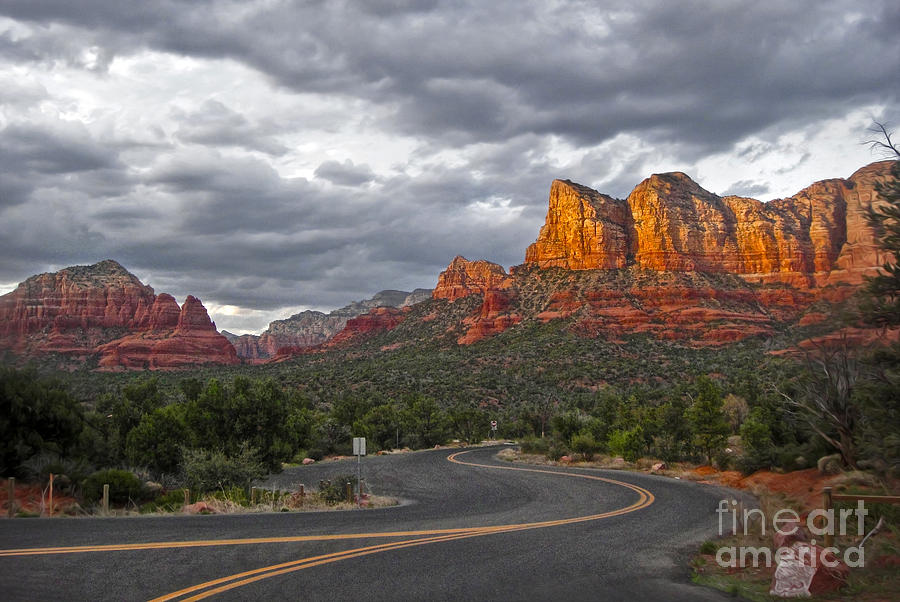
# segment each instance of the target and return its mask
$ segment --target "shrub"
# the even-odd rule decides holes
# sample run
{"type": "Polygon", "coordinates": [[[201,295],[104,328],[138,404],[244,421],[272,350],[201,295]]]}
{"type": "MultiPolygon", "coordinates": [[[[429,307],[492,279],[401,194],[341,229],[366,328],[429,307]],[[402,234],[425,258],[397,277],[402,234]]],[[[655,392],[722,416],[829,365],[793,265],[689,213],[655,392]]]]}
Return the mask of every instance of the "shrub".
{"type": "Polygon", "coordinates": [[[202,492],[228,489],[236,486],[246,488],[255,479],[262,478],[266,473],[265,469],[253,449],[243,445],[238,455],[234,456],[227,456],[222,450],[184,450],[182,463],[185,479],[192,489],[202,492]]]}
{"type": "Polygon", "coordinates": [[[610,451],[615,454],[623,457],[626,461],[633,462],[640,458],[643,447],[643,428],[639,425],[631,429],[627,430],[617,429],[610,434],[610,438],[608,444],[610,451]]]}
{"type": "Polygon", "coordinates": [[[549,447],[549,443],[547,439],[530,436],[523,439],[520,444],[521,452],[528,454],[538,454],[542,455],[547,454],[549,447]]]}
{"type": "Polygon", "coordinates": [[[143,496],[143,484],[137,476],[127,470],[110,469],[95,472],[86,479],[83,486],[83,492],[86,502],[97,503],[102,499],[104,483],[109,485],[109,503],[123,504],[132,501],[140,500],[143,496]]]}
{"type": "Polygon", "coordinates": [[[583,432],[576,435],[572,438],[572,448],[574,452],[581,454],[584,460],[591,461],[594,455],[599,449],[599,445],[592,434],[587,432],[583,432]]]}
{"type": "Polygon", "coordinates": [[[547,452],[547,456],[549,460],[557,461],[565,455],[567,455],[568,451],[565,446],[555,440],[549,447],[547,452]]]}
{"type": "Polygon", "coordinates": [[[225,501],[229,501],[239,506],[245,507],[250,506],[250,499],[246,488],[238,486],[233,486],[229,488],[211,493],[211,498],[225,501]]]}
{"type": "Polygon", "coordinates": [[[155,499],[142,505],[140,509],[141,513],[164,512],[175,512],[181,509],[184,503],[184,489],[173,489],[159,496],[155,499]]]}
{"type": "Polygon", "coordinates": [[[352,475],[342,475],[332,479],[319,481],[319,486],[318,493],[320,498],[328,504],[335,504],[347,500],[346,488],[348,481],[355,492],[356,489],[357,477],[352,475]]]}

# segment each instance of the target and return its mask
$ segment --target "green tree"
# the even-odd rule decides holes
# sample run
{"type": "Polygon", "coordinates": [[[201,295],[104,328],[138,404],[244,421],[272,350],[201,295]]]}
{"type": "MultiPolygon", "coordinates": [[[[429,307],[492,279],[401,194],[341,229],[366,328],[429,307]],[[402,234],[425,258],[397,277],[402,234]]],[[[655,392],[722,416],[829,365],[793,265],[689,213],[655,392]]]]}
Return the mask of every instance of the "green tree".
{"type": "Polygon", "coordinates": [[[68,391],[58,382],[41,378],[32,370],[18,371],[12,368],[0,367],[0,470],[9,475],[21,476],[21,464],[33,456],[44,453],[66,456],[75,448],[84,425],[84,417],[81,407],[68,391]]]}
{"type": "Polygon", "coordinates": [[[367,446],[371,445],[374,450],[390,449],[399,444],[401,417],[396,407],[388,402],[376,406],[367,411],[365,415],[353,424],[353,433],[357,436],[363,436],[367,438],[367,446]]]}
{"type": "Polygon", "coordinates": [[[630,429],[617,429],[611,432],[608,442],[609,449],[612,453],[623,457],[626,461],[633,462],[640,458],[644,445],[644,435],[642,427],[639,424],[630,429]]]}
{"type": "Polygon", "coordinates": [[[723,411],[723,398],[719,387],[710,379],[704,376],[697,380],[697,395],[692,404],[685,410],[685,417],[692,427],[695,445],[701,449],[706,457],[708,462],[712,462],[713,453],[723,445],[730,431],[730,428],[723,411]]]}
{"type": "Polygon", "coordinates": [[[433,399],[419,394],[409,396],[406,400],[402,416],[405,434],[413,447],[422,448],[432,447],[445,441],[447,437],[446,426],[446,415],[433,399]]]}
{"type": "Polygon", "coordinates": [[[484,412],[482,411],[473,403],[468,404],[460,402],[451,406],[448,412],[448,420],[454,436],[460,440],[469,443],[477,442],[481,440],[480,434],[484,434],[489,428],[490,420],[484,412]]]}
{"type": "Polygon", "coordinates": [[[126,445],[128,434],[139,424],[143,417],[165,404],[165,399],[160,389],[158,377],[142,378],[127,385],[118,393],[113,393],[102,396],[97,405],[98,417],[97,426],[103,433],[109,456],[99,461],[106,465],[114,465],[126,461],[126,445]]]}
{"type": "Polygon", "coordinates": [[[182,405],[173,404],[155,410],[151,413],[144,415],[140,423],[128,434],[126,442],[126,454],[130,463],[139,466],[145,466],[156,475],[167,474],[175,474],[178,470],[182,455],[182,448],[189,444],[189,432],[184,419],[184,410],[182,405]]]}
{"type": "Polygon", "coordinates": [[[581,454],[584,460],[591,461],[595,453],[599,451],[600,446],[592,433],[584,431],[576,435],[572,439],[571,447],[574,452],[581,454]]]}
{"type": "MultiPolygon", "coordinates": [[[[874,204],[867,215],[868,220],[875,232],[880,247],[888,256],[878,275],[869,278],[861,308],[864,321],[884,328],[900,325],[900,257],[900,160],[896,160],[891,167],[891,177],[885,181],[876,183],[875,188],[882,202],[878,204],[874,204]]],[[[892,157],[900,159],[900,150],[892,140],[891,135],[883,124],[877,123],[875,129],[884,139],[871,141],[872,145],[885,151],[892,157]]]]}

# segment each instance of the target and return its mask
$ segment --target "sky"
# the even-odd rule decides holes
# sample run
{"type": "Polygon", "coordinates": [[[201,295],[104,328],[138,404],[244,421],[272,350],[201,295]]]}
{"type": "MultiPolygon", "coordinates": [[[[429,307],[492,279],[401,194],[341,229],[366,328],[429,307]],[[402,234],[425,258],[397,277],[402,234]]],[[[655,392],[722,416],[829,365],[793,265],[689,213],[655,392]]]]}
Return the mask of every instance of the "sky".
{"type": "Polygon", "coordinates": [[[158,292],[200,296],[219,328],[239,333],[262,331],[270,321],[307,309],[331,310],[384,289],[430,288],[454,255],[518,265],[543,224],[552,179],[569,179],[622,199],[649,174],[682,170],[711,192],[769,199],[791,196],[818,179],[846,176],[880,157],[864,144],[874,121],[900,127],[900,4],[896,0],[682,1],[369,0],[365,1],[209,0],[0,0],[0,294],[33,274],[114,258],[158,292]]]}

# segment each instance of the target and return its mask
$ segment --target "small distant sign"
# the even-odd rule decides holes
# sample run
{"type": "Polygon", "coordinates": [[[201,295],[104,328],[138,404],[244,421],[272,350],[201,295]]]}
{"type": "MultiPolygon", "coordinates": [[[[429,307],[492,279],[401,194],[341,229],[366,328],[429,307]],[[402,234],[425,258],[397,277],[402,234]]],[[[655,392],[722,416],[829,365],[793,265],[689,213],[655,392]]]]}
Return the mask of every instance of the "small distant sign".
{"type": "Polygon", "coordinates": [[[495,431],[497,430],[497,422],[496,420],[492,420],[491,423],[491,429],[495,431]]]}
{"type": "Polygon", "coordinates": [[[359,456],[366,455],[366,439],[363,437],[356,437],[352,439],[353,445],[353,454],[359,456]]]}

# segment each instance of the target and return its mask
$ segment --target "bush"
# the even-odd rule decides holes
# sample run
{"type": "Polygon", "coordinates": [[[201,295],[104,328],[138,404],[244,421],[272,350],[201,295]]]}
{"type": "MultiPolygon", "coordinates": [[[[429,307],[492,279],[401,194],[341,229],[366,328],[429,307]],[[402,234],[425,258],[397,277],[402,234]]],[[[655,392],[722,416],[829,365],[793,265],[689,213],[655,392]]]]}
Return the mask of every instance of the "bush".
{"type": "Polygon", "coordinates": [[[522,453],[531,454],[535,454],[546,455],[549,449],[549,443],[547,439],[530,436],[525,438],[521,441],[520,446],[522,453]]]}
{"type": "Polygon", "coordinates": [[[568,454],[568,451],[565,446],[558,442],[554,441],[549,447],[547,452],[547,456],[549,460],[557,461],[564,456],[568,454]]]}
{"type": "Polygon", "coordinates": [[[144,495],[142,482],[137,476],[127,470],[110,469],[95,472],[86,479],[83,486],[84,499],[90,503],[98,503],[102,499],[104,483],[109,485],[109,503],[121,504],[142,499],[144,495]]]}
{"type": "Polygon", "coordinates": [[[254,479],[262,478],[266,473],[265,469],[252,448],[243,446],[237,456],[227,456],[222,450],[184,450],[182,463],[185,479],[192,489],[202,493],[217,490],[223,490],[235,487],[247,488],[254,479]]]}
{"type": "Polygon", "coordinates": [[[140,509],[141,513],[164,512],[175,512],[181,509],[184,503],[184,489],[173,489],[159,496],[154,500],[142,505],[140,509]]]}
{"type": "Polygon", "coordinates": [[[211,497],[218,500],[229,501],[239,506],[246,507],[250,506],[250,500],[247,489],[237,486],[233,486],[225,490],[220,490],[212,493],[211,497]]]}
{"type": "Polygon", "coordinates": [[[639,425],[631,429],[627,430],[617,429],[611,433],[608,445],[611,452],[622,457],[629,462],[634,462],[641,457],[641,453],[643,448],[643,428],[639,425]]]}
{"type": "Polygon", "coordinates": [[[342,475],[329,480],[320,480],[318,492],[320,498],[328,504],[335,504],[347,500],[347,495],[346,491],[347,483],[351,483],[351,487],[356,491],[357,477],[352,475],[342,475]]]}
{"type": "Polygon", "coordinates": [[[587,432],[583,432],[576,435],[572,438],[572,448],[574,452],[581,454],[584,460],[591,461],[594,455],[599,449],[599,445],[592,434],[587,432]]]}

